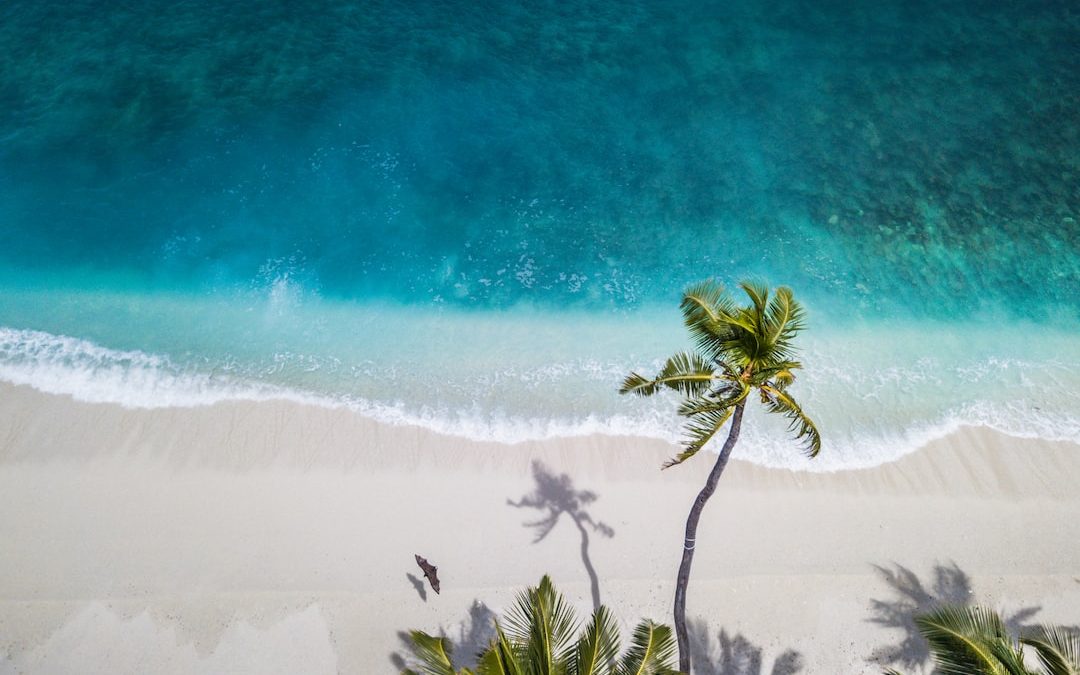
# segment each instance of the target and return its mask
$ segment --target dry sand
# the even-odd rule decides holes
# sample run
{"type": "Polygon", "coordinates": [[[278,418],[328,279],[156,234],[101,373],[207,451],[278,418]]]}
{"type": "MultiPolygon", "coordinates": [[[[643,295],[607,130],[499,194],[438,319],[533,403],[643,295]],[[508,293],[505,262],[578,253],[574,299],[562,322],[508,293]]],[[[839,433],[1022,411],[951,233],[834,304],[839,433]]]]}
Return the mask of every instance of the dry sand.
{"type": "MultiPolygon", "coordinates": [[[[516,591],[547,573],[584,614],[598,595],[628,628],[643,615],[668,622],[685,512],[710,466],[701,460],[661,473],[657,467],[672,451],[665,443],[629,438],[591,437],[509,445],[463,441],[414,428],[383,426],[352,413],[281,402],[224,404],[194,409],[130,410],[0,385],[0,673],[187,673],[191,672],[392,673],[399,669],[402,629],[443,630],[470,651],[487,636],[490,614],[506,607],[516,591]],[[419,584],[414,552],[440,565],[441,596],[419,584]]],[[[1016,439],[979,429],[965,429],[897,462],[873,469],[826,474],[796,473],[732,462],[702,520],[688,609],[699,645],[696,672],[717,674],[876,673],[889,662],[911,673],[924,672],[925,654],[912,633],[910,614],[933,596],[991,604],[1021,622],[1080,623],[1080,445],[1016,439]]]]}

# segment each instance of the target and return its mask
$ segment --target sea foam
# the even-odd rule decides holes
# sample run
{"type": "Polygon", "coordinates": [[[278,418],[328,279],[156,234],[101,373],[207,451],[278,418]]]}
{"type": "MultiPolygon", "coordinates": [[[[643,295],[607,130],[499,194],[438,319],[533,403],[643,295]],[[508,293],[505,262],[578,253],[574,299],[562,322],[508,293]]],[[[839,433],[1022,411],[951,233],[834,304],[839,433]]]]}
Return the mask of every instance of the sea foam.
{"type": "MultiPolygon", "coordinates": [[[[415,425],[448,435],[507,443],[595,434],[652,438],[677,443],[681,421],[672,412],[676,401],[664,396],[643,400],[615,396],[618,373],[627,371],[630,364],[574,363],[488,373],[486,377],[456,384],[459,390],[497,388],[510,398],[531,390],[533,403],[558,396],[568,381],[593,392],[589,404],[573,412],[491,405],[492,396],[468,404],[366,397],[347,391],[317,391],[235,374],[236,369],[134,350],[114,350],[84,339],[31,330],[0,328],[0,380],[87,402],[115,404],[131,408],[198,407],[229,401],[291,401],[299,404],[347,409],[389,425],[415,425]]],[[[1056,389],[1077,376],[1076,364],[1017,362],[993,357],[947,366],[931,358],[876,368],[860,366],[857,352],[847,348],[844,363],[826,358],[821,342],[806,358],[818,376],[798,382],[803,405],[813,412],[825,440],[823,453],[815,460],[806,459],[784,429],[783,421],[750,405],[736,456],[762,465],[814,471],[868,467],[892,461],[964,426],[985,426],[1014,436],[1058,440],[1080,440],[1080,407],[1075,394],[1056,389]],[[1045,401],[1032,398],[1051,371],[1057,379],[1045,401]]],[[[366,377],[388,377],[386,370],[366,377]]]]}

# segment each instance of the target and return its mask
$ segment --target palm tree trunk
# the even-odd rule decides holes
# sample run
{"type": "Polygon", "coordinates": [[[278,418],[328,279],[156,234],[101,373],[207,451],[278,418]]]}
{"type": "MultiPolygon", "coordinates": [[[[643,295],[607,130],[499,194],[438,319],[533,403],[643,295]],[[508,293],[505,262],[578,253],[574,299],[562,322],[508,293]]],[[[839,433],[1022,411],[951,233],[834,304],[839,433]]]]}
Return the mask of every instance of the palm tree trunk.
{"type": "Polygon", "coordinates": [[[687,519],[683,552],[677,578],[674,609],[674,620],[679,652],[679,668],[682,673],[690,674],[690,654],[685,615],[686,595],[696,542],[696,533],[701,513],[706,503],[715,491],[719,479],[725,468],[730,455],[738,439],[745,404],[741,403],[736,406],[728,437],[704,486],[697,496],[692,506],[687,519]]]}

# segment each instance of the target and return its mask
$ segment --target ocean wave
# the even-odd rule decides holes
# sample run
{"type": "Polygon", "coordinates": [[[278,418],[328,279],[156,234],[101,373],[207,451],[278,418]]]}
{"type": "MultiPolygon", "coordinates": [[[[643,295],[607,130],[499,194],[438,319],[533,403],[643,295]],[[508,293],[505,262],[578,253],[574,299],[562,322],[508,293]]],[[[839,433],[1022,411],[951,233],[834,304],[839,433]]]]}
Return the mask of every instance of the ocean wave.
{"type": "Polygon", "coordinates": [[[93,403],[109,403],[131,408],[191,407],[209,405],[229,400],[267,400],[284,398],[308,403],[307,397],[282,388],[180,366],[167,357],[135,350],[126,351],[110,349],[82,339],[33,330],[0,328],[0,380],[19,385],[26,385],[46,393],[71,396],[76,400],[93,403]]]}
{"type": "MultiPolygon", "coordinates": [[[[207,406],[229,401],[289,401],[305,405],[348,409],[385,424],[419,426],[445,435],[511,444],[534,440],[595,435],[643,437],[677,443],[681,421],[672,413],[672,401],[613,398],[613,404],[575,414],[533,415],[474,403],[454,406],[421,401],[375,400],[346,393],[328,394],[235,375],[235,368],[199,363],[181,363],[165,355],[108,348],[84,339],[31,330],[0,328],[0,380],[52,394],[66,395],[80,401],[146,409],[207,406]]],[[[819,365],[827,377],[808,384],[806,401],[813,401],[826,441],[826,451],[816,460],[805,459],[777,419],[750,408],[736,456],[760,465],[810,471],[823,471],[870,467],[893,461],[965,426],[987,427],[1013,436],[1059,440],[1080,440],[1080,415],[1048,410],[1019,398],[996,401],[981,399],[935,408],[882,411],[904,399],[904,388],[942,375],[934,363],[916,363],[902,372],[895,366],[854,376],[851,367],[836,371],[823,361],[819,365]],[[855,415],[850,414],[852,392],[861,392],[855,415]]],[[[598,388],[623,369],[609,364],[552,364],[530,370],[477,377],[482,388],[515,385],[535,392],[537,380],[543,380],[546,390],[567,378],[583,375],[598,388]]],[[[973,380],[989,387],[988,375],[1010,369],[1001,362],[986,365],[973,380]]],[[[977,366],[963,365],[957,368],[969,370],[977,366]]]]}

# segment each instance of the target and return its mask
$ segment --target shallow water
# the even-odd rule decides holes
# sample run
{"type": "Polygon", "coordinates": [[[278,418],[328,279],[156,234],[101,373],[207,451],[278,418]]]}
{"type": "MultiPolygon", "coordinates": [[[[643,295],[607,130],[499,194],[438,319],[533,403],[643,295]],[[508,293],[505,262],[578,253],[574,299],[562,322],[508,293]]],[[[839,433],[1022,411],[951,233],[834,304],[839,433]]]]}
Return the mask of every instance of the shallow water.
{"type": "MultiPolygon", "coordinates": [[[[1080,13],[1068,2],[796,2],[545,3],[264,3],[258,7],[152,2],[105,10],[97,3],[7,2],[0,13],[0,313],[0,379],[131,405],[190,405],[232,396],[290,396],[356,408],[387,420],[419,422],[448,432],[507,440],[598,431],[675,437],[674,401],[629,401],[613,394],[622,376],[685,346],[675,308],[683,286],[708,275],[731,281],[749,275],[791,285],[811,310],[799,396],[823,426],[828,468],[884,462],[959,424],[986,424],[1020,435],[1080,439],[1080,13]]],[[[757,423],[740,452],[764,463],[807,466],[777,428],[757,423]]]]}

